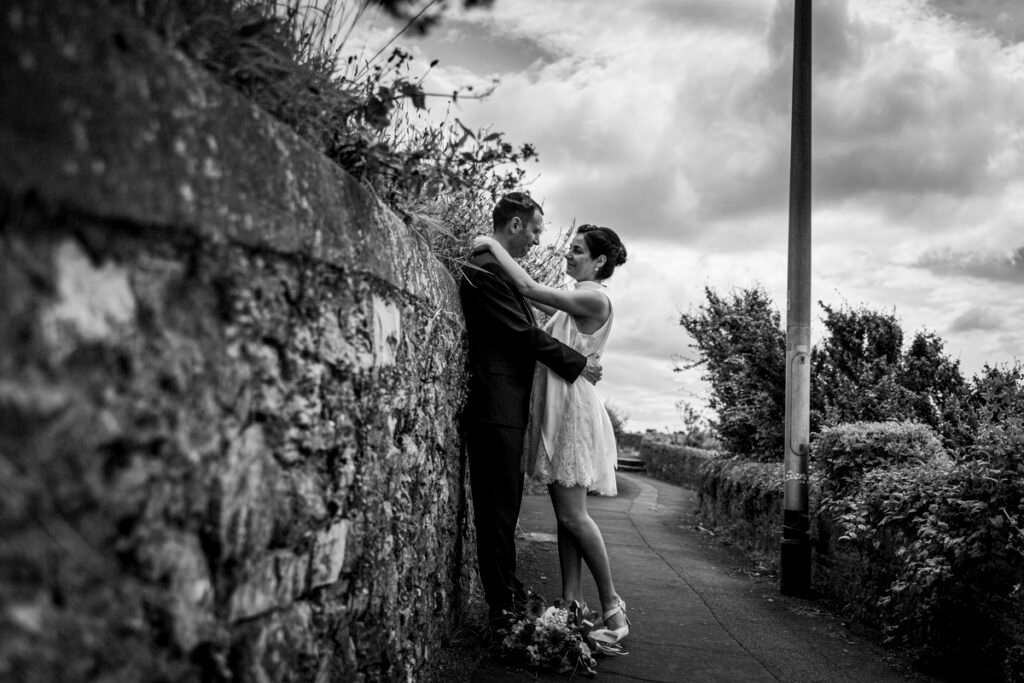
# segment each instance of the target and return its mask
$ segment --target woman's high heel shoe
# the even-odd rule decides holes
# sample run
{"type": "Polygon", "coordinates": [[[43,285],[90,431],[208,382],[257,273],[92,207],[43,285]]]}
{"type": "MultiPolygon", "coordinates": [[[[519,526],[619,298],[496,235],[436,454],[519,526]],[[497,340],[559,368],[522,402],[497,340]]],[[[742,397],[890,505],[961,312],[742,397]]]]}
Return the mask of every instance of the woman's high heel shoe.
{"type": "Polygon", "coordinates": [[[592,619],[596,614],[593,615],[585,603],[579,600],[574,600],[569,603],[568,609],[574,620],[575,625],[579,628],[584,629],[588,632],[593,628],[594,624],[592,619]]]}
{"type": "Polygon", "coordinates": [[[626,604],[621,598],[617,598],[617,605],[613,608],[603,613],[603,622],[606,626],[609,620],[619,614],[621,614],[625,622],[622,626],[612,629],[607,627],[599,630],[592,631],[589,636],[599,643],[610,645],[615,645],[628,636],[630,622],[626,612],[626,604]]]}

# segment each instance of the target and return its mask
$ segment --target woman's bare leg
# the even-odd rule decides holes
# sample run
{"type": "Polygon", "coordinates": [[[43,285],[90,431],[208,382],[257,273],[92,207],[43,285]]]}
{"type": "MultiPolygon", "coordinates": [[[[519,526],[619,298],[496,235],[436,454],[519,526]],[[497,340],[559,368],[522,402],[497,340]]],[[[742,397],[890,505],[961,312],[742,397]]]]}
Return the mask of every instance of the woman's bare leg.
{"type": "Polygon", "coordinates": [[[594,577],[603,611],[607,611],[617,607],[619,599],[613,585],[607,552],[600,530],[587,511],[586,504],[587,488],[581,486],[567,487],[551,483],[549,490],[558,522],[560,562],[563,572],[563,590],[575,590],[575,595],[562,595],[566,600],[579,597],[580,572],[578,558],[573,564],[571,552],[584,560],[594,577]],[[563,549],[571,545],[570,552],[563,549]],[[567,541],[562,541],[564,535],[567,541]]]}
{"type": "Polygon", "coordinates": [[[582,600],[582,558],[576,544],[575,540],[569,530],[558,522],[557,532],[558,549],[562,583],[562,598],[568,603],[574,600],[582,600]]]}

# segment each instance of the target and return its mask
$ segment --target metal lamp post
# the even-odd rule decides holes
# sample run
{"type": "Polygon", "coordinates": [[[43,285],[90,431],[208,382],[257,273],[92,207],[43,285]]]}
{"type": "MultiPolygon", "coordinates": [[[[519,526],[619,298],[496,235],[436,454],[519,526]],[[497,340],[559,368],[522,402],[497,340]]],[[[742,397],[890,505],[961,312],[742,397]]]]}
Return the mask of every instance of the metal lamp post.
{"type": "Polygon", "coordinates": [[[811,170],[811,0],[795,0],[789,226],[787,290],[786,379],[783,532],[780,554],[780,591],[789,594],[805,594],[809,592],[811,559],[809,538],[808,481],[810,382],[811,170]]]}

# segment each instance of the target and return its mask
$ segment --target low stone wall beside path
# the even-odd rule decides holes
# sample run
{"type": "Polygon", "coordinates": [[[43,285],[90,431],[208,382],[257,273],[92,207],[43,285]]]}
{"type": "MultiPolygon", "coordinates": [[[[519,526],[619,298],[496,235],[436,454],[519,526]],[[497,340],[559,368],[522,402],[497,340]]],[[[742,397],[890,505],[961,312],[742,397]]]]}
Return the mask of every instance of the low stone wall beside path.
{"type": "Polygon", "coordinates": [[[644,435],[636,440],[636,445],[647,469],[648,474],[659,479],[698,489],[700,488],[702,467],[717,456],[717,452],[677,445],[656,436],[644,435]]]}
{"type": "Polygon", "coordinates": [[[743,547],[764,555],[767,562],[772,563],[777,552],[781,530],[781,506],[782,502],[781,467],[735,460],[717,452],[674,444],[662,438],[645,435],[640,446],[640,452],[648,472],[651,476],[695,489],[699,495],[699,517],[704,525],[743,547]],[[778,486],[771,475],[778,469],[778,486]]]}

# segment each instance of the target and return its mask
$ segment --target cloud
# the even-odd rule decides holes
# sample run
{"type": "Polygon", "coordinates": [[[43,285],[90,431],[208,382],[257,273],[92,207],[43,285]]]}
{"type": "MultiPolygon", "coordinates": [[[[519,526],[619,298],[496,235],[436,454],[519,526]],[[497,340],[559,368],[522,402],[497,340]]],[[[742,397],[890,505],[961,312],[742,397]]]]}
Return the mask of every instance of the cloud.
{"type": "MultiPolygon", "coordinates": [[[[501,29],[504,40],[521,47],[534,46],[540,56],[529,68],[504,71],[499,89],[488,102],[463,104],[464,118],[487,123],[498,121],[509,139],[534,142],[541,154],[541,193],[572,208],[573,216],[597,212],[605,223],[631,226],[651,238],[698,240],[711,223],[738,222],[770,212],[785,217],[788,193],[792,12],[789,3],[677,3],[675,7],[659,1],[626,14],[616,3],[596,3],[591,12],[574,3],[560,3],[540,13],[528,2],[480,21],[479,39],[465,63],[486,64],[486,44],[501,29]]],[[[952,51],[941,22],[923,13],[902,13],[898,18],[907,26],[931,31],[924,42],[911,30],[893,28],[885,3],[856,4],[832,0],[815,5],[814,189],[818,205],[864,197],[892,218],[908,216],[906,197],[924,192],[965,197],[991,187],[992,175],[1008,180],[1020,173],[1022,156],[1006,149],[1006,124],[997,118],[1024,105],[1024,96],[989,68],[995,47],[982,41],[952,51]]],[[[760,248],[762,231],[746,230],[743,243],[760,248]]]]}
{"type": "Polygon", "coordinates": [[[658,19],[667,21],[675,25],[693,29],[701,29],[719,32],[737,31],[745,33],[762,28],[766,22],[768,13],[765,3],[759,0],[690,0],[686,2],[675,0],[651,0],[646,5],[658,19]]]}
{"type": "Polygon", "coordinates": [[[1019,0],[930,0],[930,4],[973,27],[992,34],[1005,43],[1017,43],[1024,42],[1024,15],[1020,11],[1019,0]]]}
{"type": "Polygon", "coordinates": [[[957,28],[925,14],[902,16],[901,31],[879,25],[885,15],[864,11],[860,17],[853,15],[848,25],[850,41],[859,45],[858,57],[828,80],[820,80],[815,102],[816,142],[815,182],[819,197],[826,201],[868,194],[885,203],[892,196],[927,193],[961,196],[990,192],[1017,177],[1022,169],[1020,155],[1002,165],[991,163],[1004,149],[1011,124],[1003,112],[1020,111],[1024,104],[1018,77],[1009,77],[991,67],[1000,58],[998,46],[983,39],[958,36],[957,28]]]}
{"type": "Polygon", "coordinates": [[[597,386],[598,394],[618,407],[630,418],[626,428],[631,430],[642,431],[648,428],[663,429],[667,426],[672,430],[682,427],[675,405],[678,400],[685,400],[699,406],[703,405],[704,388],[697,372],[683,373],[674,373],[670,361],[625,354],[614,355],[610,353],[605,356],[605,371],[603,379],[597,386]]]}
{"type": "MultiPolygon", "coordinates": [[[[498,89],[485,101],[459,101],[450,111],[471,127],[501,130],[511,144],[535,143],[541,160],[528,166],[531,193],[543,201],[552,233],[579,221],[616,227],[630,251],[630,259],[609,284],[617,311],[601,390],[639,419],[659,428],[676,420],[674,401],[700,389],[699,371],[672,373],[672,357],[687,350],[688,341],[677,314],[701,303],[705,284],[719,291],[762,285],[785,316],[793,17],[789,0],[515,0],[482,12],[454,11],[427,40],[412,43],[419,63],[442,57],[427,78],[428,89],[443,93],[470,82],[483,89],[500,78],[498,89]]],[[[949,354],[962,359],[965,372],[1014,356],[1024,344],[1024,301],[1017,303],[1024,259],[1020,246],[1020,216],[1024,214],[1024,48],[1017,30],[1024,22],[1021,0],[815,0],[813,74],[813,299],[835,304],[846,302],[895,311],[908,335],[925,327],[944,333],[949,354]]]]}
{"type": "Polygon", "coordinates": [[[466,54],[474,54],[473,69],[481,75],[530,71],[557,60],[562,53],[557,44],[538,40],[526,34],[507,31],[493,21],[488,21],[483,14],[478,20],[472,21],[458,17],[447,19],[424,40],[417,44],[421,54],[431,60],[438,59],[440,65],[459,64],[464,63],[466,54]]]}
{"type": "MultiPolygon", "coordinates": [[[[849,0],[817,0],[814,4],[812,14],[812,68],[819,74],[831,75],[851,69],[851,65],[859,64],[864,53],[865,35],[872,30],[870,26],[851,14],[849,0]]],[[[774,5],[766,41],[772,58],[771,70],[775,85],[788,85],[792,67],[792,51],[794,36],[794,13],[792,3],[780,2],[774,5]]],[[[784,111],[788,111],[789,101],[773,100],[778,104],[784,104],[784,111]]]]}
{"type": "Polygon", "coordinates": [[[1024,245],[1009,253],[973,252],[956,252],[949,250],[933,251],[922,254],[916,265],[940,275],[963,276],[998,282],[1016,284],[1024,284],[1024,245]]]}
{"type": "Polygon", "coordinates": [[[976,307],[968,310],[956,318],[950,327],[951,331],[959,332],[982,331],[989,331],[1003,329],[1006,325],[1006,321],[998,314],[988,307],[976,307]]]}
{"type": "Polygon", "coordinates": [[[674,406],[677,400],[704,393],[699,371],[673,373],[674,357],[687,351],[689,337],[678,322],[680,309],[699,295],[700,256],[693,251],[668,245],[652,248],[645,242],[636,242],[624,234],[623,239],[629,251],[629,261],[617,270],[607,287],[615,310],[615,319],[604,357],[605,375],[598,392],[622,407],[631,415],[630,428],[638,430],[676,425],[679,418],[674,406]]]}
{"type": "MultiPolygon", "coordinates": [[[[749,2],[689,6],[684,13],[725,11],[736,20],[725,32],[702,33],[700,22],[681,15],[675,23],[636,10],[622,14],[621,6],[605,3],[581,16],[577,2],[545,6],[543,25],[530,11],[515,10],[524,30],[542,44],[557,38],[563,51],[557,59],[539,64],[528,72],[504,72],[498,92],[486,102],[461,105],[465,118],[483,122],[502,121],[501,128],[512,140],[529,140],[542,152],[544,194],[567,196],[577,215],[590,206],[610,216],[606,221],[632,225],[653,236],[669,227],[673,236],[695,237],[708,216],[749,214],[766,202],[785,207],[786,147],[784,122],[774,121],[767,136],[758,110],[745,95],[759,78],[768,11],[766,4],[749,2]],[[552,30],[552,25],[575,27],[571,33],[552,30]]],[[[514,23],[506,15],[498,23],[514,23]]],[[[655,9],[670,11],[659,3],[655,9]]]]}

